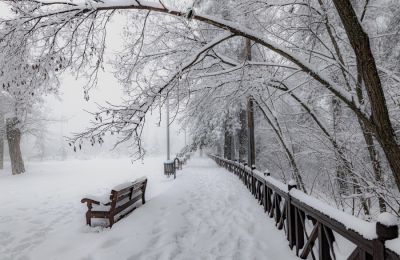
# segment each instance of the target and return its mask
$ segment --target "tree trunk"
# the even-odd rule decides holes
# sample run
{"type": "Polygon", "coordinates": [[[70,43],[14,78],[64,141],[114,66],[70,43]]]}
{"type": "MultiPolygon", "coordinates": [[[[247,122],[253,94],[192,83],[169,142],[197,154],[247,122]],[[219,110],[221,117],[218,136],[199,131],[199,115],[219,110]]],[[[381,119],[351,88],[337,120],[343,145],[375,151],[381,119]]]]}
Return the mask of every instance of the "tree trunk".
{"type": "MultiPolygon", "coordinates": [[[[287,156],[289,163],[290,166],[293,170],[293,176],[295,180],[299,187],[299,189],[306,193],[307,193],[307,191],[301,175],[300,171],[298,167],[294,156],[285,142],[282,135],[282,132],[278,130],[279,126],[279,123],[277,119],[273,120],[276,122],[277,126],[274,125],[272,121],[268,116],[266,112],[256,100],[255,101],[267,122],[271,127],[273,131],[276,135],[279,142],[284,150],[284,151],[287,156]]],[[[268,109],[267,105],[265,107],[268,109]]],[[[271,112],[270,109],[269,112],[271,112]]]]}
{"type": "Polygon", "coordinates": [[[245,161],[247,158],[247,131],[246,110],[242,109],[240,112],[239,118],[240,120],[240,128],[238,132],[239,160],[241,161],[245,161]]]}
{"type": "Polygon", "coordinates": [[[228,121],[229,121],[229,117],[225,122],[224,127],[224,158],[229,159],[227,160],[232,160],[233,158],[232,152],[233,148],[233,137],[231,129],[230,129],[228,121]]]}
{"type": "Polygon", "coordinates": [[[9,149],[10,159],[11,160],[12,174],[14,175],[23,173],[25,170],[24,164],[21,153],[20,144],[21,137],[21,133],[17,125],[18,123],[18,119],[14,117],[14,118],[7,119],[6,124],[7,137],[9,149]]]}
{"type": "Polygon", "coordinates": [[[251,168],[255,163],[255,155],[256,157],[255,150],[255,145],[254,124],[254,110],[253,97],[249,96],[247,102],[247,114],[248,140],[248,163],[251,168]]]}
{"type": "MultiPolygon", "coordinates": [[[[347,178],[351,176],[351,169],[347,167],[351,165],[350,163],[344,164],[340,157],[344,157],[344,152],[342,147],[337,146],[338,151],[336,153],[337,161],[336,170],[336,174],[338,189],[340,195],[349,194],[349,188],[347,184],[348,182],[347,178]]],[[[338,133],[340,136],[341,128],[340,129],[341,124],[340,119],[342,115],[342,108],[339,100],[335,96],[332,99],[332,110],[333,128],[335,139],[336,141],[338,133]]]]}
{"type": "Polygon", "coordinates": [[[3,169],[4,167],[4,134],[5,128],[4,123],[4,118],[3,114],[0,113],[0,169],[3,169]]]}
{"type": "Polygon", "coordinates": [[[385,154],[388,161],[398,188],[400,191],[400,148],[397,143],[396,138],[389,115],[380,79],[374,58],[371,49],[368,35],[365,33],[349,0],[333,0],[334,4],[343,24],[352,47],[357,58],[357,64],[360,68],[371,107],[371,117],[374,129],[373,130],[385,154]]]}
{"type": "MultiPolygon", "coordinates": [[[[375,181],[380,185],[385,185],[383,182],[383,174],[379,154],[376,149],[374,144],[373,135],[366,125],[360,120],[358,120],[360,125],[370,158],[373,168],[375,177],[375,181]]],[[[357,82],[356,93],[360,104],[364,104],[362,89],[363,78],[361,69],[359,65],[361,63],[357,60],[357,82]]],[[[378,200],[380,212],[386,212],[386,206],[385,201],[383,196],[378,191],[378,200]]]]}
{"type": "MultiPolygon", "coordinates": [[[[360,119],[358,121],[362,130],[364,138],[367,144],[367,147],[373,167],[374,172],[375,176],[375,180],[379,183],[384,184],[381,183],[382,177],[382,173],[379,156],[374,146],[372,133],[371,133],[360,119]]],[[[329,36],[334,47],[336,53],[341,64],[345,64],[343,57],[338,44],[334,36],[334,34],[331,28],[331,24],[328,17],[328,11],[324,4],[322,0],[318,0],[321,7],[324,11],[326,15],[325,25],[329,36]]],[[[357,80],[356,93],[360,104],[364,104],[364,101],[362,91],[362,84],[363,80],[361,68],[357,66],[357,80]]],[[[343,67],[341,67],[341,71],[346,84],[347,91],[350,91],[351,89],[348,77],[343,67]]],[[[386,208],[384,200],[379,194],[378,198],[380,210],[382,212],[386,211],[386,208]]],[[[362,200],[363,206],[365,212],[366,206],[365,200],[362,200]]],[[[364,10],[363,16],[365,13],[365,8],[364,10]]],[[[360,62],[357,62],[359,66],[360,62]]]]}
{"type": "MultiPolygon", "coordinates": [[[[384,185],[383,181],[383,177],[382,168],[380,162],[379,155],[375,148],[372,134],[368,132],[366,128],[360,123],[362,130],[365,142],[366,142],[367,148],[373,168],[375,177],[375,181],[380,185],[384,185]]],[[[384,200],[381,194],[379,192],[378,195],[378,201],[381,214],[382,212],[386,212],[386,205],[384,200]]]]}

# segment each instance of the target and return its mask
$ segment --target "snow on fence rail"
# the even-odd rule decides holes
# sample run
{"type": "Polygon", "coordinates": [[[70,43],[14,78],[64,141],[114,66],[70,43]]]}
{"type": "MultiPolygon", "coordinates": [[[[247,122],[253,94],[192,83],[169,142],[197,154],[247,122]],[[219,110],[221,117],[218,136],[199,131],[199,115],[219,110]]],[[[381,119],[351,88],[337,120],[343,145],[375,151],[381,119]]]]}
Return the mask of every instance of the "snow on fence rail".
{"type": "Polygon", "coordinates": [[[398,227],[396,223],[389,224],[384,221],[373,223],[362,220],[332,207],[315,198],[304,193],[296,188],[296,185],[286,185],[270,176],[268,172],[264,174],[254,168],[253,169],[244,164],[219,157],[215,155],[208,155],[218,164],[238,176],[259,202],[263,206],[266,213],[275,220],[278,229],[284,229],[288,240],[290,249],[296,248],[296,255],[303,259],[307,259],[310,254],[312,259],[316,259],[313,249],[314,244],[317,240],[318,246],[318,259],[328,260],[336,258],[333,242],[335,241],[335,232],[355,244],[357,246],[347,259],[358,259],[389,260],[400,259],[399,252],[392,247],[390,249],[384,244],[392,244],[388,240],[394,241],[398,239],[398,227]],[[312,222],[312,229],[310,233],[306,232],[306,221],[312,222]]]}

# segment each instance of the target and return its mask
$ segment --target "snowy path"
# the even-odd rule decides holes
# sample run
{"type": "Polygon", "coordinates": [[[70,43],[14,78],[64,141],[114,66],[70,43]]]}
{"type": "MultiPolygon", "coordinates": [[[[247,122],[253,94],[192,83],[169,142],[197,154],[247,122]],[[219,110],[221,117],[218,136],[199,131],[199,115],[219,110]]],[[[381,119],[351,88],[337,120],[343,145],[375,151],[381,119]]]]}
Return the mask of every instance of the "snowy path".
{"type": "MultiPolygon", "coordinates": [[[[78,184],[74,189],[61,190],[54,195],[64,204],[48,206],[46,199],[52,195],[42,196],[34,193],[43,205],[38,211],[37,205],[12,205],[10,199],[6,205],[14,207],[15,216],[0,216],[0,259],[127,259],[131,260],[142,259],[273,259],[295,259],[294,253],[290,251],[283,233],[277,230],[273,223],[264,213],[262,208],[235,176],[220,168],[212,160],[195,158],[178,175],[176,181],[159,178],[160,172],[149,171],[149,199],[147,203],[119,222],[112,229],[99,230],[95,228],[88,228],[83,225],[84,208],[75,197],[82,195],[78,184]],[[9,225],[18,225],[15,230],[9,225]]],[[[0,203],[7,202],[3,197],[0,203]]]]}

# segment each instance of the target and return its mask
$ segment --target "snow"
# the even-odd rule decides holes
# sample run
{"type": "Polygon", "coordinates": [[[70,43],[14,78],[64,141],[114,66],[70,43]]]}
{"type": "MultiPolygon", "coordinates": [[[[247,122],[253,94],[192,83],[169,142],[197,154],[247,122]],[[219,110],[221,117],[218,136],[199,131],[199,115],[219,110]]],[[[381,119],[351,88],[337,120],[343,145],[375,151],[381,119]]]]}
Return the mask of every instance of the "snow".
{"type": "Polygon", "coordinates": [[[397,217],[387,212],[386,212],[379,214],[377,221],[384,225],[388,227],[392,226],[396,226],[398,224],[398,220],[397,217]]]}
{"type": "Polygon", "coordinates": [[[265,178],[267,182],[271,184],[279,189],[284,192],[288,192],[288,186],[283,183],[279,181],[271,176],[266,176],[265,178]]]}
{"type": "Polygon", "coordinates": [[[395,238],[397,239],[393,239],[391,240],[385,241],[385,246],[392,251],[399,255],[400,255],[400,238],[395,238]]]}
{"type": "Polygon", "coordinates": [[[289,186],[296,186],[297,184],[295,180],[293,179],[291,179],[288,183],[289,186]]]}
{"type": "Polygon", "coordinates": [[[163,158],[147,158],[143,164],[136,162],[132,165],[129,159],[124,159],[31,163],[27,164],[27,173],[19,176],[11,176],[0,170],[0,189],[3,195],[0,199],[1,210],[0,219],[0,260],[23,259],[168,259],[295,259],[295,253],[289,249],[284,233],[276,229],[274,222],[267,217],[262,208],[243,185],[236,176],[219,167],[211,159],[192,158],[177,175],[177,180],[163,176],[163,158]],[[146,193],[147,203],[139,207],[129,215],[114,225],[112,229],[86,226],[84,216],[87,205],[79,203],[86,193],[102,196],[109,193],[111,188],[121,183],[132,181],[144,175],[149,179],[146,193]]]}
{"type": "Polygon", "coordinates": [[[129,182],[122,183],[113,187],[112,189],[115,191],[121,190],[126,188],[132,185],[133,183],[133,181],[129,182]]]}

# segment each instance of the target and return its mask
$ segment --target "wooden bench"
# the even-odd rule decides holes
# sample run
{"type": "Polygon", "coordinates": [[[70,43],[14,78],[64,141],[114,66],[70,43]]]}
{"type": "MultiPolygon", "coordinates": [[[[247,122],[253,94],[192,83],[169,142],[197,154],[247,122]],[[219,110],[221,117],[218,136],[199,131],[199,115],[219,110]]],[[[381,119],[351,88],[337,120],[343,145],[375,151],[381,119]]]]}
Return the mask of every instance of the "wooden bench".
{"type": "Polygon", "coordinates": [[[145,204],[145,194],[147,182],[147,177],[142,177],[132,182],[126,183],[119,185],[115,187],[111,190],[111,194],[104,199],[99,198],[90,196],[85,198],[81,200],[81,203],[87,203],[88,209],[86,213],[86,221],[87,225],[91,226],[91,218],[101,218],[109,220],[109,227],[111,228],[113,224],[121,219],[127,215],[135,209],[136,209],[136,206],[132,207],[137,201],[141,199],[143,204],[145,204]]]}
{"type": "Polygon", "coordinates": [[[181,162],[180,158],[176,157],[174,160],[175,168],[177,170],[182,170],[182,160],[181,162]]]}

